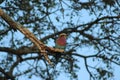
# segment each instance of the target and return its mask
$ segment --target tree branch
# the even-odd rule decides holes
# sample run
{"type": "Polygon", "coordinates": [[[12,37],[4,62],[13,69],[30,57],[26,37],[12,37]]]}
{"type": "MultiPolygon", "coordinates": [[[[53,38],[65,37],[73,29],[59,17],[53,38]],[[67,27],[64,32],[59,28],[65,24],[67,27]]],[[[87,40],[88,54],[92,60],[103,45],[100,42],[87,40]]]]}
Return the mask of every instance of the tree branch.
{"type": "MultiPolygon", "coordinates": [[[[44,45],[41,41],[40,41],[34,36],[34,34],[28,30],[28,29],[21,25],[21,24],[19,24],[13,21],[2,9],[0,9],[0,16],[1,16],[1,18],[3,18],[10,25],[10,27],[16,30],[16,29],[20,31],[22,33],[35,44],[35,46],[37,46],[38,49],[45,58],[46,60],[49,64],[52,64],[46,52],[46,48],[48,50],[54,51],[56,49],[50,48],[44,45]]],[[[9,51],[13,51],[13,50],[9,50],[9,51]]],[[[14,50],[15,51],[15,50],[14,50]]],[[[57,50],[58,51],[58,50],[57,50]]],[[[17,54],[17,53],[16,54],[17,54]]]]}
{"type": "Polygon", "coordinates": [[[6,79],[8,79],[15,80],[13,76],[10,74],[6,72],[5,71],[5,70],[0,67],[0,73],[1,71],[4,75],[6,79]]]}
{"type": "Polygon", "coordinates": [[[85,65],[86,69],[90,75],[91,78],[92,76],[93,80],[95,80],[95,78],[94,77],[88,68],[87,62],[87,58],[84,58],[85,65]]]}
{"type": "Polygon", "coordinates": [[[19,24],[15,22],[5,13],[4,13],[2,9],[0,9],[0,15],[11,27],[11,28],[19,30],[21,32],[29,39],[35,44],[41,53],[45,58],[49,64],[52,64],[47,54],[46,53],[45,49],[45,45],[35,37],[33,33],[32,33],[26,28],[20,24],[19,24]]]}

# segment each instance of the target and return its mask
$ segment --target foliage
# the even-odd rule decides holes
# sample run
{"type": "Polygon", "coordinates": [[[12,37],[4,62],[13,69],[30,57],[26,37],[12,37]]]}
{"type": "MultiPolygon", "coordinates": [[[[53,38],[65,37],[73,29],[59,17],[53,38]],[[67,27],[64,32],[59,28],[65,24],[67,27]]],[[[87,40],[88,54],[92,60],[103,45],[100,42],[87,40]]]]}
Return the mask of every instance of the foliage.
{"type": "MultiPolygon", "coordinates": [[[[111,80],[115,78],[114,65],[120,67],[120,60],[119,62],[120,56],[120,38],[119,40],[120,32],[120,26],[119,28],[120,20],[120,12],[119,14],[120,1],[118,0],[62,0],[5,0],[1,2],[0,6],[14,21],[18,22],[23,25],[27,28],[33,33],[35,34],[35,36],[48,46],[54,47],[54,42],[58,35],[63,32],[67,34],[68,35],[67,42],[66,50],[66,54],[63,53],[60,60],[57,65],[56,63],[54,67],[54,68],[47,64],[47,63],[44,59],[39,57],[37,53],[39,52],[30,52],[24,55],[16,55],[10,51],[14,50],[20,50],[26,49],[30,50],[30,46],[34,45],[22,34],[18,31],[14,31],[1,17],[0,21],[0,49],[1,53],[0,66],[0,75],[4,77],[9,76],[13,77],[17,80],[20,80],[20,77],[24,76],[28,79],[30,79],[34,77],[46,80],[57,80],[57,79],[62,73],[66,74],[68,79],[75,80],[79,80],[79,76],[78,72],[82,69],[81,65],[85,65],[85,68],[89,74],[89,79],[92,80],[111,80]],[[83,60],[84,62],[85,63],[81,64],[80,60],[83,60]],[[89,48],[89,52],[85,50],[89,48]],[[83,48],[84,49],[84,53],[82,53],[83,48]],[[9,71],[9,75],[5,75],[8,73],[9,71]],[[22,60],[20,60],[21,58],[22,56],[22,60]]],[[[48,52],[50,58],[53,63],[55,62],[54,53],[48,52]]]]}

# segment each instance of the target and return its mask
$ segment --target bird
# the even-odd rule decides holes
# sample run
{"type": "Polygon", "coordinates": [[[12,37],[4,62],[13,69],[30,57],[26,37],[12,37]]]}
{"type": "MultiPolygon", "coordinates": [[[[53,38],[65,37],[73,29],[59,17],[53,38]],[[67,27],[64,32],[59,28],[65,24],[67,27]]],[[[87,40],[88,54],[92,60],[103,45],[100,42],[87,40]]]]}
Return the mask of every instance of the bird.
{"type": "Polygon", "coordinates": [[[55,48],[65,50],[66,44],[66,39],[67,35],[65,33],[61,33],[57,39],[55,44],[55,48]]]}
{"type": "MultiPolygon", "coordinates": [[[[55,44],[55,48],[58,49],[64,50],[65,52],[66,45],[66,41],[67,35],[65,33],[61,33],[56,40],[55,44]]],[[[56,64],[57,64],[61,56],[61,53],[59,52],[58,51],[55,55],[56,64]]]]}

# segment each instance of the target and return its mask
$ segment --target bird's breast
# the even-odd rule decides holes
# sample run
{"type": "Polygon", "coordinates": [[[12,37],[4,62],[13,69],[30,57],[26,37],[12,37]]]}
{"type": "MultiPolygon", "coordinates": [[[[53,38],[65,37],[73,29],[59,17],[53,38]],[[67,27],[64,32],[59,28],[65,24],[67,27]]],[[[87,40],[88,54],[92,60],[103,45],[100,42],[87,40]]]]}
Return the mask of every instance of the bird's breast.
{"type": "Polygon", "coordinates": [[[66,39],[63,37],[64,38],[60,37],[62,38],[58,38],[56,42],[57,44],[61,46],[65,46],[66,44],[66,39]]]}

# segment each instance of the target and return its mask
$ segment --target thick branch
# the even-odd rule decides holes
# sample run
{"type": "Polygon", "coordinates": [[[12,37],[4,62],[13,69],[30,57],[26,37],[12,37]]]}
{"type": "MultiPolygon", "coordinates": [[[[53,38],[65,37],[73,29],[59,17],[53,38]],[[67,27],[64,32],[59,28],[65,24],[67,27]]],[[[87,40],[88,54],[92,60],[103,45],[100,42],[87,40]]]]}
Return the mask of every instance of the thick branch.
{"type": "MultiPolygon", "coordinates": [[[[48,62],[50,65],[51,63],[51,62],[49,58],[48,59],[48,55],[47,55],[45,50],[47,49],[45,48],[46,46],[33,35],[35,34],[32,33],[26,28],[20,24],[19,24],[15,22],[5,13],[4,13],[2,9],[0,9],[0,15],[10,26],[11,27],[14,29],[16,29],[23,33],[23,34],[35,44],[36,47],[37,45],[37,47],[41,53],[45,58],[48,62]]],[[[49,50],[51,50],[50,48],[49,50]]],[[[48,47],[47,48],[48,50],[48,47]]]]}
{"type": "MultiPolygon", "coordinates": [[[[39,53],[39,51],[37,47],[35,46],[28,47],[26,46],[22,46],[24,47],[20,47],[19,49],[14,49],[7,47],[0,47],[0,51],[5,52],[6,52],[17,55],[22,55],[32,53],[39,53]]],[[[46,47],[46,51],[55,53],[58,52],[63,53],[64,51],[64,50],[52,48],[53,47],[47,47],[46,45],[45,49],[46,47]]]]}

